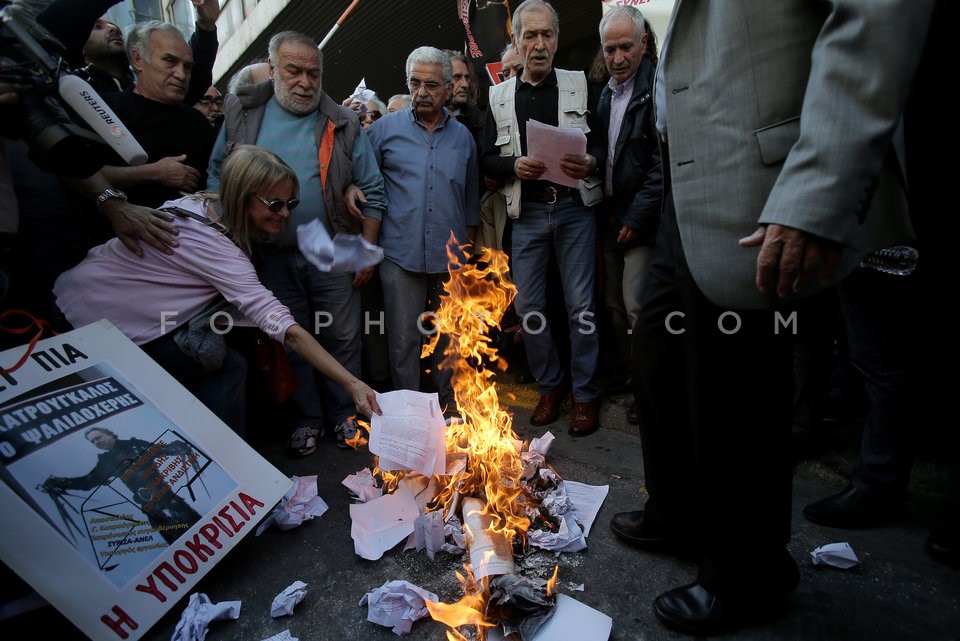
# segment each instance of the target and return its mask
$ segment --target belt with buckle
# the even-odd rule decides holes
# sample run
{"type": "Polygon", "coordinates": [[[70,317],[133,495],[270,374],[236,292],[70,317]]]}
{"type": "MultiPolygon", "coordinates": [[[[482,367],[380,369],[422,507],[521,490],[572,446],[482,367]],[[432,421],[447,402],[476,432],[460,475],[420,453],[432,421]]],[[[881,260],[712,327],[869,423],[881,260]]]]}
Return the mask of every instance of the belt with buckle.
{"type": "Polygon", "coordinates": [[[560,197],[572,195],[576,190],[568,186],[554,187],[550,186],[541,191],[526,190],[522,191],[521,200],[529,200],[551,204],[556,203],[560,197]]]}

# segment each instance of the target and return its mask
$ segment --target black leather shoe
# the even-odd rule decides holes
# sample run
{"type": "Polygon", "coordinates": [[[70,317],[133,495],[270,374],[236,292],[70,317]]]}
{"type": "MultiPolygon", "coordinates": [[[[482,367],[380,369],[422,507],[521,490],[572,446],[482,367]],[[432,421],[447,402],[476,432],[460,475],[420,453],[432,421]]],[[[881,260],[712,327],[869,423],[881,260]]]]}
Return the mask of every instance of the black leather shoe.
{"type": "Polygon", "coordinates": [[[841,492],[806,506],[803,510],[804,517],[816,524],[837,528],[854,529],[875,527],[895,520],[903,516],[905,510],[903,502],[884,499],[850,485],[841,492]]]}
{"type": "Polygon", "coordinates": [[[610,528],[617,537],[636,547],[643,549],[661,549],[669,546],[672,542],[665,536],[652,530],[645,521],[645,512],[641,510],[616,513],[610,521],[610,528]]]}
{"type": "Polygon", "coordinates": [[[758,603],[750,603],[744,600],[735,604],[715,596],[698,583],[692,583],[669,591],[656,598],[653,605],[654,613],[658,620],[667,627],[686,634],[697,636],[712,636],[732,632],[743,628],[768,622],[782,616],[786,609],[787,597],[777,598],[762,597],[758,603]]]}

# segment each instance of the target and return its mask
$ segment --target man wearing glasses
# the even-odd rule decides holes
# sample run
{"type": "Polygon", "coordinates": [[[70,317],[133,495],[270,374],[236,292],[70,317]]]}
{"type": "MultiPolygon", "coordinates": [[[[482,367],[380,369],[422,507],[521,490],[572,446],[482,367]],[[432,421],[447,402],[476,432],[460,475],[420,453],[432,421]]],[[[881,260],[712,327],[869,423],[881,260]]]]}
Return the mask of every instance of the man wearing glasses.
{"type": "MultiPolygon", "coordinates": [[[[239,86],[236,94],[226,94],[224,107],[225,123],[215,144],[209,164],[210,189],[217,189],[224,160],[237,144],[254,144],[277,154],[298,173],[301,202],[279,234],[261,245],[262,262],[258,270],[261,280],[292,313],[299,324],[313,332],[320,344],[354,376],[361,376],[361,297],[359,287],[369,282],[373,268],[351,273],[322,272],[308,262],[297,247],[296,228],[315,219],[325,223],[329,233],[361,234],[370,242],[377,244],[383,207],[383,182],[368,140],[355,113],[332,100],[321,88],[322,56],[312,37],[288,30],[274,35],[268,43],[270,82],[239,86]],[[352,184],[362,192],[356,207],[344,194],[352,184]]],[[[326,378],[314,377],[314,368],[293,352],[289,359],[299,386],[293,398],[300,416],[288,445],[291,454],[302,456],[313,452],[326,424],[334,429],[339,445],[357,434],[353,399],[341,388],[326,378]]]]}
{"type": "Polygon", "coordinates": [[[213,129],[219,132],[219,128],[222,123],[223,113],[223,96],[216,87],[212,86],[207,89],[204,95],[194,104],[194,108],[201,112],[207,119],[213,129]]]}
{"type": "MultiPolygon", "coordinates": [[[[479,172],[475,144],[469,130],[457,121],[444,107],[451,95],[453,70],[448,54],[432,47],[419,47],[409,55],[406,62],[407,83],[413,98],[413,107],[388,114],[371,125],[368,131],[384,180],[387,208],[381,228],[380,241],[385,257],[379,268],[384,290],[384,303],[391,375],[395,389],[420,390],[420,352],[423,333],[420,317],[425,310],[435,310],[447,271],[447,243],[452,233],[458,246],[472,241],[479,218],[479,172]]],[[[434,351],[433,378],[441,404],[448,416],[455,411],[449,371],[438,367],[443,351],[440,345],[434,351]]]]}

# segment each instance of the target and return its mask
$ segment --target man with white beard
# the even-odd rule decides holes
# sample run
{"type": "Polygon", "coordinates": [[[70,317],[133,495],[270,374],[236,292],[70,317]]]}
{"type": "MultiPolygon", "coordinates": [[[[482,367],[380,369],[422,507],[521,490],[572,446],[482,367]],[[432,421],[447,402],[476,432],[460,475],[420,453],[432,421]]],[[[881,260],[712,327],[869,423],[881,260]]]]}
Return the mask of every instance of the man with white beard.
{"type": "MultiPolygon", "coordinates": [[[[296,171],[300,185],[300,203],[281,232],[260,245],[262,263],[258,269],[261,280],[284,305],[288,306],[299,324],[313,330],[319,343],[356,377],[361,375],[361,312],[359,287],[371,280],[372,268],[353,273],[322,272],[309,263],[297,247],[296,228],[315,219],[324,223],[331,236],[336,232],[359,234],[376,245],[384,206],[384,185],[370,144],[354,112],[336,103],[321,90],[322,56],[312,38],[291,30],[274,35],[268,44],[270,81],[238,87],[236,95],[227,93],[224,104],[225,121],[210,158],[209,189],[217,190],[223,161],[237,144],[254,144],[277,154],[296,171]],[[345,192],[351,184],[360,190],[359,210],[345,199],[345,192]]],[[[305,455],[313,451],[326,423],[334,428],[339,443],[357,434],[353,401],[336,385],[325,379],[314,379],[314,369],[294,353],[289,356],[299,388],[293,398],[301,417],[288,444],[292,454],[305,455]]]]}

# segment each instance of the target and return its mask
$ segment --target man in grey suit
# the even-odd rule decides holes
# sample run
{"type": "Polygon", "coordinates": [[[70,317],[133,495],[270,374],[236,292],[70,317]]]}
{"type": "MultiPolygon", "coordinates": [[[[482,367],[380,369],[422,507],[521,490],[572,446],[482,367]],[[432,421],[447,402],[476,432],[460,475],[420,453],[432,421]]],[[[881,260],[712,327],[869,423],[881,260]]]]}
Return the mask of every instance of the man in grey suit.
{"type": "Polygon", "coordinates": [[[690,634],[714,636],[782,615],[800,574],[785,547],[790,535],[791,471],[789,454],[792,378],[791,339],[804,320],[792,313],[791,300],[844,277],[867,252],[909,239],[902,162],[898,150],[898,127],[934,0],[837,0],[830,2],[739,0],[720,3],[678,0],[664,46],[655,91],[666,181],[664,211],[635,336],[635,364],[640,382],[641,431],[648,500],[642,511],[616,514],[610,525],[617,535],[639,547],[691,552],[701,557],[697,580],[667,592],[654,600],[654,613],[666,626],[690,634]]]}

